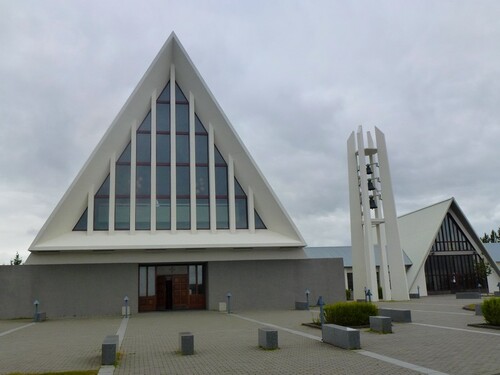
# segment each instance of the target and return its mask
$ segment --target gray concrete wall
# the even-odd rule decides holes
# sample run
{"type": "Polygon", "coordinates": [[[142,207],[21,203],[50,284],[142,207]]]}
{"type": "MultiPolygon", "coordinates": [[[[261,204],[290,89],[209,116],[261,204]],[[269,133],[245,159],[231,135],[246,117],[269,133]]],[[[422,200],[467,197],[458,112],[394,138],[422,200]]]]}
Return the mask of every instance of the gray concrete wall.
{"type": "Polygon", "coordinates": [[[47,313],[47,317],[83,316],[100,315],[113,315],[120,314],[123,303],[123,299],[127,294],[132,313],[136,313],[138,305],[138,273],[136,264],[104,264],[102,265],[42,265],[0,266],[0,319],[27,317],[32,317],[34,312],[33,300],[38,300],[40,304],[39,310],[47,313]]]}
{"type": "Polygon", "coordinates": [[[296,301],[305,301],[305,290],[310,289],[310,302],[315,305],[320,294],[326,303],[345,300],[345,292],[344,269],[342,259],[306,259],[302,260],[270,260],[209,262],[207,268],[208,279],[207,302],[207,308],[211,310],[217,310],[219,302],[227,302],[226,293],[231,292],[231,308],[237,310],[266,308],[271,309],[293,309],[296,301]]]}

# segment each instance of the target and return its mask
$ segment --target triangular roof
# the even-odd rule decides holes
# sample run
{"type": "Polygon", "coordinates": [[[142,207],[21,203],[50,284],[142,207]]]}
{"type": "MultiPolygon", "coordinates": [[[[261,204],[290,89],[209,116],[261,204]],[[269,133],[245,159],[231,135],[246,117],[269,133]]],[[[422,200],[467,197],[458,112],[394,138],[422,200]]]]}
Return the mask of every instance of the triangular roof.
{"type": "Polygon", "coordinates": [[[260,171],[174,33],[172,33],[118,114],[101,140],[28,249],[32,252],[80,250],[100,250],[220,248],[250,248],[301,247],[305,245],[302,237],[260,171]],[[195,112],[204,124],[212,124],[216,147],[225,158],[230,158],[234,163],[234,175],[245,190],[251,189],[254,204],[267,229],[254,231],[240,230],[230,232],[221,230],[213,231],[178,231],[174,233],[167,231],[136,231],[132,234],[128,231],[96,232],[89,233],[72,230],[88,203],[91,192],[96,192],[110,171],[111,160],[116,160],[131,138],[132,129],[140,123],[151,108],[152,97],[159,95],[165,86],[171,79],[171,66],[174,66],[175,80],[195,101],[195,112]]]}
{"type": "Polygon", "coordinates": [[[414,284],[420,271],[424,266],[430,251],[447,213],[452,213],[458,222],[463,228],[469,239],[478,252],[486,257],[491,265],[499,275],[500,271],[493,261],[476,234],[474,230],[453,197],[446,200],[404,215],[399,217],[398,220],[402,249],[407,253],[413,264],[407,272],[408,285],[411,291],[414,286],[414,284]]]}
{"type": "MultiPolygon", "coordinates": [[[[313,259],[340,258],[344,259],[343,260],[344,267],[352,267],[352,246],[335,246],[331,247],[307,247],[303,249],[307,257],[313,259]]],[[[380,246],[374,245],[375,261],[376,266],[380,266],[380,246]]],[[[406,253],[403,250],[403,257],[404,263],[406,267],[412,266],[412,262],[406,253]]]]}

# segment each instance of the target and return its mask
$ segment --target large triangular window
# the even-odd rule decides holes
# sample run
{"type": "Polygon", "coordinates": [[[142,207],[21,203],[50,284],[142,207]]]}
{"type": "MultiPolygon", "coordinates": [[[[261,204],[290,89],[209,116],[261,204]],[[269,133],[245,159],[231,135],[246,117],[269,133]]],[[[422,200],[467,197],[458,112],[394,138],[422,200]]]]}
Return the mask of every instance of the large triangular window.
{"type": "Polygon", "coordinates": [[[485,275],[481,275],[479,271],[481,265],[483,261],[471,242],[450,213],[448,213],[442,223],[440,228],[425,264],[426,286],[429,294],[435,293],[450,292],[454,293],[458,291],[483,289],[487,287],[487,279],[485,275]]]}
{"type": "MultiPolygon", "coordinates": [[[[218,230],[230,229],[230,203],[228,166],[217,146],[213,144],[213,172],[210,168],[210,154],[209,135],[206,128],[195,112],[194,119],[190,119],[190,104],[185,94],[179,85],[175,83],[175,104],[171,103],[171,85],[169,81],[156,100],[156,123],[153,127],[151,110],[147,114],[135,133],[135,158],[132,157],[133,148],[132,141],[128,143],[116,161],[114,181],[114,230],[131,230],[131,220],[136,230],[150,230],[153,226],[158,230],[169,230],[173,228],[172,222],[174,202],[172,192],[175,187],[175,228],[182,230],[192,229],[193,219],[198,230],[207,230],[213,227],[218,230]],[[215,192],[210,195],[210,174],[213,173],[215,192]],[[155,142],[155,154],[153,159],[153,142],[155,142]],[[170,124],[174,117],[175,127],[170,124]],[[215,198],[211,207],[211,197],[215,198]],[[215,218],[215,222],[211,223],[211,217],[215,218]],[[175,155],[171,154],[175,146],[175,155]],[[211,210],[216,210],[212,217],[211,210]],[[172,107],[175,113],[172,117],[172,107]],[[133,187],[131,180],[135,179],[133,187]]],[[[93,229],[98,230],[109,230],[110,184],[109,174],[94,197],[94,214],[93,229]]],[[[236,229],[249,229],[248,199],[244,189],[234,177],[234,217],[236,229]]],[[[73,231],[85,231],[87,227],[87,208],[75,226],[73,231]]],[[[258,213],[254,211],[255,229],[267,229],[258,213]]]]}

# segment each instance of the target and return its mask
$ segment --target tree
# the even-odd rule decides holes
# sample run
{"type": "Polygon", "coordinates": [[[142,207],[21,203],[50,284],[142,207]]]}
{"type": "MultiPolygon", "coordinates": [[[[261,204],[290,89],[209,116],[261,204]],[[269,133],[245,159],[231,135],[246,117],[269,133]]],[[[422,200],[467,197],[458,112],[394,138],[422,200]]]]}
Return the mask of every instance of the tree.
{"type": "Polygon", "coordinates": [[[22,258],[20,257],[18,252],[16,252],[16,255],[10,262],[11,265],[21,265],[22,263],[22,258]]]}
{"type": "Polygon", "coordinates": [[[481,257],[478,262],[477,262],[475,266],[477,275],[479,279],[484,281],[492,272],[492,271],[491,267],[489,263],[484,261],[481,257]]]}
{"type": "Polygon", "coordinates": [[[486,243],[499,243],[500,241],[500,228],[499,226],[498,231],[492,230],[490,234],[484,233],[484,235],[480,238],[481,242],[486,243]]]}

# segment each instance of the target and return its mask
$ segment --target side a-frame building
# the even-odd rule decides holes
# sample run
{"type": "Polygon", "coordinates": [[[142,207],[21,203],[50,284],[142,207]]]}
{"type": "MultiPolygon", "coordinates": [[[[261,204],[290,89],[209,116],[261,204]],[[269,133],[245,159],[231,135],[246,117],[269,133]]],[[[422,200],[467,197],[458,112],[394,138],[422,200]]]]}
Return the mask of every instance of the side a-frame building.
{"type": "MultiPolygon", "coordinates": [[[[454,198],[446,200],[398,217],[398,225],[403,253],[407,282],[409,288],[410,296],[426,296],[432,294],[447,294],[465,291],[479,291],[490,294],[498,290],[500,279],[500,262],[496,262],[495,255],[500,254],[496,249],[498,244],[486,244],[482,243],[454,198]]],[[[347,288],[352,291],[354,287],[352,250],[352,246],[339,246],[335,247],[307,247],[305,250],[308,257],[316,259],[326,259],[342,257],[344,265],[345,284],[347,288]]],[[[376,244],[374,253],[378,282],[380,269],[380,247],[376,244]]]]}
{"type": "Polygon", "coordinates": [[[216,309],[231,292],[231,306],[235,309],[262,308],[293,308],[295,301],[305,299],[305,289],[310,290],[312,301],[322,295],[327,302],[346,299],[342,259],[319,260],[306,258],[304,240],[244,146],[174,33],[173,32],[29,248],[31,253],[23,267],[8,267],[0,273],[0,296],[17,302],[0,308],[0,317],[29,316],[36,298],[49,316],[112,314],[118,313],[127,295],[132,312],[179,309],[216,309]]]}
{"type": "Polygon", "coordinates": [[[446,200],[399,217],[398,222],[401,240],[401,246],[412,262],[406,273],[410,293],[424,296],[429,294],[446,293],[469,290],[479,290],[485,293],[491,293],[495,290],[500,279],[500,270],[475,232],[454,198],[446,200]],[[487,276],[483,271],[486,266],[491,272],[487,276]]]}

